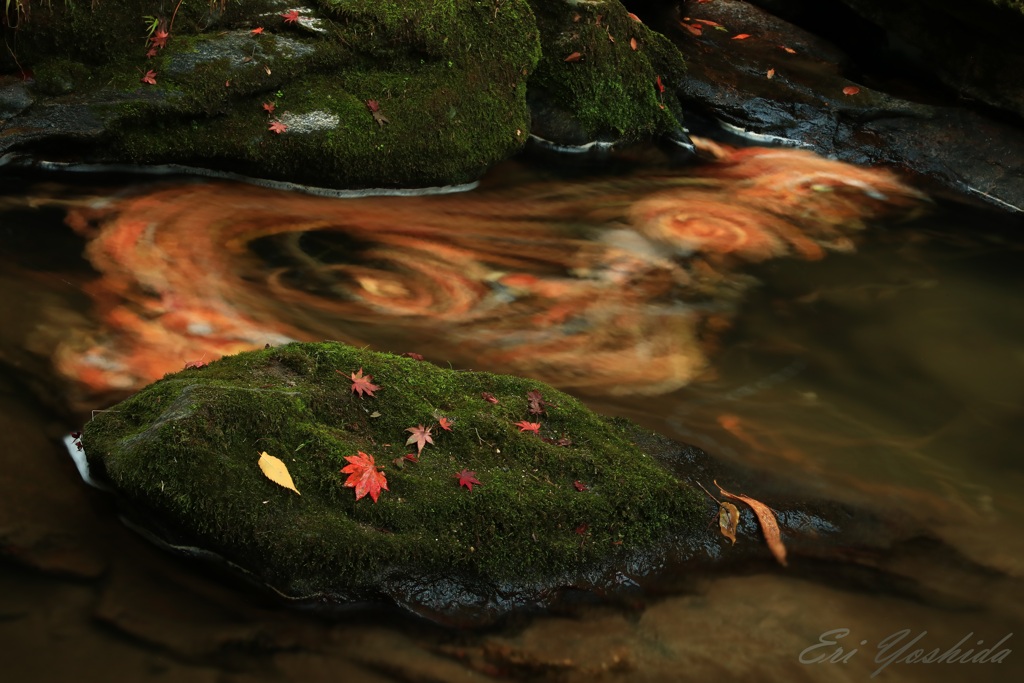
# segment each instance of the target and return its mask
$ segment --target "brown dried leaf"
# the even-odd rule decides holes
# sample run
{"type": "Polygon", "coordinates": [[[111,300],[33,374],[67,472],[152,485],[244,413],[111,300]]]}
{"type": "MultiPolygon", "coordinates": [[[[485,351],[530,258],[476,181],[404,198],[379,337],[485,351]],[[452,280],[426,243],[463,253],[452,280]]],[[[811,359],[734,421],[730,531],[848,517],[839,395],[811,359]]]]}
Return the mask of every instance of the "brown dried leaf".
{"type": "Polygon", "coordinates": [[[739,519],[739,513],[737,507],[731,503],[725,502],[721,502],[719,509],[719,519],[720,531],[722,535],[729,539],[735,544],[737,527],[739,519]]]}
{"type": "Polygon", "coordinates": [[[752,508],[758,519],[770,551],[781,565],[787,566],[785,547],[781,539],[780,531],[775,517],[770,508],[762,503],[748,496],[729,493],[714,481],[723,496],[744,502],[752,508]]]}
{"type": "Polygon", "coordinates": [[[283,487],[291,490],[300,495],[300,493],[295,487],[292,479],[285,463],[278,458],[269,454],[265,451],[260,453],[260,457],[258,464],[265,476],[273,482],[283,487]]]}

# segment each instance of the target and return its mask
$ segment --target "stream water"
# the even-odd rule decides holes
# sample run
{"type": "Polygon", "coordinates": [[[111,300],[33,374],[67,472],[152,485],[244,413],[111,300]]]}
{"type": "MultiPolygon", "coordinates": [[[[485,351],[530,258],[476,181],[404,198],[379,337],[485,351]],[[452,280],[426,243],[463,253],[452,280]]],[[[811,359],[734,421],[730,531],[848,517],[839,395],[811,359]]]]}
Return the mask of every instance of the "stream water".
{"type": "MultiPolygon", "coordinates": [[[[868,681],[1012,681],[1024,674],[1024,653],[1016,651],[1024,618],[1024,539],[1017,522],[1024,513],[1019,442],[1024,435],[1024,312],[1018,304],[1024,277],[1024,240],[1013,220],[945,203],[899,226],[875,216],[833,220],[825,258],[791,236],[791,257],[688,261],[686,277],[662,278],[680,253],[623,240],[621,210],[596,208],[582,185],[598,184],[597,195],[642,193],[653,181],[642,174],[555,182],[547,171],[509,164],[470,194],[421,199],[327,200],[191,179],[43,175],[4,179],[0,204],[0,403],[0,625],[5,681],[481,681],[496,677],[568,681],[868,681]],[[820,496],[853,502],[894,518],[912,517],[970,561],[991,568],[991,581],[977,587],[943,586],[956,567],[908,562],[908,577],[933,587],[926,593],[877,590],[877,583],[834,579],[821,569],[791,571],[765,563],[744,573],[694,579],[685,591],[553,614],[516,616],[490,628],[454,632],[387,609],[324,616],[284,609],[195,564],[165,554],[122,525],[110,498],[83,485],[60,440],[90,413],[163,373],[203,357],[292,338],[337,337],[467,367],[532,374],[582,396],[595,410],[624,416],[742,466],[771,471],[820,496]],[[997,663],[911,663],[904,659],[916,647],[980,649],[1012,650],[997,663]],[[530,336],[523,326],[539,320],[561,336],[530,336]],[[862,220],[854,249],[838,226],[862,220]],[[880,654],[880,645],[907,630],[899,644],[880,654]],[[569,243],[586,262],[565,260],[569,243]],[[161,261],[143,248],[155,244],[165,250],[161,261]],[[825,660],[842,646],[845,662],[825,660]],[[694,283],[706,265],[715,275],[694,283]],[[824,638],[840,643],[807,650],[824,638]],[[654,344],[665,329],[673,343],[654,344]]],[[[736,187],[689,180],[705,200],[735,211],[736,187]]]]}

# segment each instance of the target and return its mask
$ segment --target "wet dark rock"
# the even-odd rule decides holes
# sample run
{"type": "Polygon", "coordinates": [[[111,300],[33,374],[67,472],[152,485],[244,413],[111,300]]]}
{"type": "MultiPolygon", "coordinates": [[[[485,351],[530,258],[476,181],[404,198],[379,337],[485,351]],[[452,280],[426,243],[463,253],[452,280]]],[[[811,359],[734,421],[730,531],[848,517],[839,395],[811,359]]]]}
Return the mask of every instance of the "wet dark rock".
{"type": "Polygon", "coordinates": [[[1024,211],[1024,130],[962,108],[905,100],[855,80],[852,61],[836,47],[749,4],[735,0],[717,0],[711,3],[685,2],[680,16],[718,22],[729,30],[706,29],[698,36],[680,28],[672,37],[688,60],[689,68],[677,91],[687,105],[749,140],[809,147],[824,155],[859,164],[888,164],[921,176],[934,192],[975,199],[997,209],[1015,212],[1024,211]],[[733,35],[750,34],[746,40],[733,40],[733,35]],[[844,94],[844,88],[857,88],[856,94],[844,94]]]}
{"type": "MultiPolygon", "coordinates": [[[[725,467],[697,449],[679,445],[624,421],[599,418],[570,397],[537,382],[504,376],[446,370],[423,362],[328,343],[296,344],[228,357],[204,367],[171,375],[88,422],[83,439],[94,476],[108,479],[131,522],[169,550],[212,561],[293,604],[327,608],[387,602],[447,624],[483,624],[514,611],[574,606],[680,589],[701,574],[776,568],[751,510],[742,510],[737,543],[730,546],[708,523],[717,518],[717,505],[697,487],[716,481],[771,504],[782,523],[791,572],[843,577],[921,597],[950,592],[943,586],[922,586],[900,563],[923,543],[931,559],[955,556],[954,551],[920,533],[909,521],[893,520],[844,503],[817,499],[780,482],[725,467]],[[378,502],[356,499],[337,471],[358,451],[373,452],[390,483],[378,502]],[[550,403],[542,429],[571,435],[570,446],[548,444],[516,429],[514,419],[527,417],[527,391],[538,389],[550,403]],[[436,434],[415,464],[402,459],[406,425],[430,422],[438,409],[455,421],[454,431],[436,434]],[[266,480],[256,464],[259,449],[283,457],[302,496],[266,480]],[[346,373],[363,366],[381,387],[373,399],[353,396],[346,373]],[[459,487],[452,474],[471,467],[483,483],[470,492],[459,487]],[[497,405],[479,398],[481,390],[497,395],[497,405]]],[[[993,574],[964,562],[963,577],[990,580],[993,574]]]]}

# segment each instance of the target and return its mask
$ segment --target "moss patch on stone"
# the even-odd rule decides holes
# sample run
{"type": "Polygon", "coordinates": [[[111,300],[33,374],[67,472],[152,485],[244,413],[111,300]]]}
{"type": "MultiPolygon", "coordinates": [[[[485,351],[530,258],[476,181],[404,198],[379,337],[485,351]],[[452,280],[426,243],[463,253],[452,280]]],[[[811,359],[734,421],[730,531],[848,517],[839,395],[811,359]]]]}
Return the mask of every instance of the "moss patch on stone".
{"type": "Polygon", "coordinates": [[[543,56],[529,84],[531,91],[539,90],[558,108],[574,118],[583,134],[579,142],[599,139],[642,140],[679,129],[683,117],[680,105],[674,94],[673,82],[686,70],[683,58],[669,40],[631,17],[617,0],[605,2],[570,4],[555,2],[533,2],[543,46],[543,56]],[[572,53],[580,53],[577,61],[565,61],[572,53]],[[658,87],[658,78],[666,90],[662,93],[658,87]]]}
{"type": "Polygon", "coordinates": [[[289,345],[227,357],[208,366],[169,375],[87,423],[82,440],[91,465],[110,480],[131,507],[173,541],[203,547],[255,572],[262,580],[291,596],[324,593],[346,596],[378,595],[382,581],[397,576],[454,576],[466,582],[517,583],[568,576],[647,548],[671,536],[703,530],[706,499],[630,442],[624,425],[595,415],[575,399],[533,380],[483,373],[454,371],[406,358],[327,342],[289,345]],[[373,455],[390,485],[375,505],[368,496],[357,502],[340,469],[359,451],[373,455]],[[454,421],[453,432],[433,428],[434,445],[426,445],[418,462],[394,461],[415,450],[406,444],[408,426],[436,425],[441,414],[454,421]],[[285,461],[301,497],[267,480],[256,464],[261,450],[285,461]],[[373,398],[355,396],[348,375],[361,368],[381,387],[373,398]],[[571,446],[557,446],[514,425],[525,418],[542,423],[541,436],[572,439],[571,446]],[[551,404],[540,418],[529,416],[527,392],[538,389],[551,404]],[[474,470],[482,483],[471,491],[459,486],[455,475],[463,469],[474,470]],[[495,394],[497,405],[482,399],[481,391],[495,394]]]}

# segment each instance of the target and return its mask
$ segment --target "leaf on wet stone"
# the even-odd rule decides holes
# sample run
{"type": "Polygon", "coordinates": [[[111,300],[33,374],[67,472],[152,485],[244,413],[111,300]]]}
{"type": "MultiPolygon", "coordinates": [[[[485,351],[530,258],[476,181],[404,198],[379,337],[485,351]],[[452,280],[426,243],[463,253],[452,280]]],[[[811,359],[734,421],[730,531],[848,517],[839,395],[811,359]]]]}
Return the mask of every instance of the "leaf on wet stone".
{"type": "Polygon", "coordinates": [[[285,488],[292,490],[297,494],[301,495],[295,486],[285,463],[278,458],[264,451],[260,453],[258,465],[266,477],[273,482],[285,488]]]}
{"type": "Polygon", "coordinates": [[[290,24],[297,23],[300,17],[298,10],[293,9],[288,12],[280,15],[284,20],[285,24],[290,24]]]}
{"type": "Polygon", "coordinates": [[[750,37],[752,35],[743,33],[741,34],[737,34],[730,39],[735,40],[744,40],[750,37]]]}
{"type": "Polygon", "coordinates": [[[722,535],[731,540],[734,545],[736,542],[736,534],[739,518],[739,512],[737,508],[734,504],[727,502],[721,502],[719,505],[719,528],[722,535]]]}
{"type": "Polygon", "coordinates": [[[766,76],[769,80],[770,79],[774,78],[775,74],[775,70],[776,69],[772,68],[766,72],[766,76]]]}
{"type": "Polygon", "coordinates": [[[715,484],[719,489],[722,495],[745,503],[752,508],[758,520],[770,551],[781,565],[787,566],[785,547],[781,539],[781,535],[776,518],[769,507],[757,500],[741,494],[733,494],[725,490],[715,480],[715,484]]]}
{"type": "Polygon", "coordinates": [[[860,91],[859,87],[853,86],[845,86],[842,91],[844,95],[851,96],[858,94],[860,91]]]}
{"type": "Polygon", "coordinates": [[[268,130],[277,134],[280,134],[286,131],[288,126],[280,121],[272,121],[269,125],[268,130]]]}

